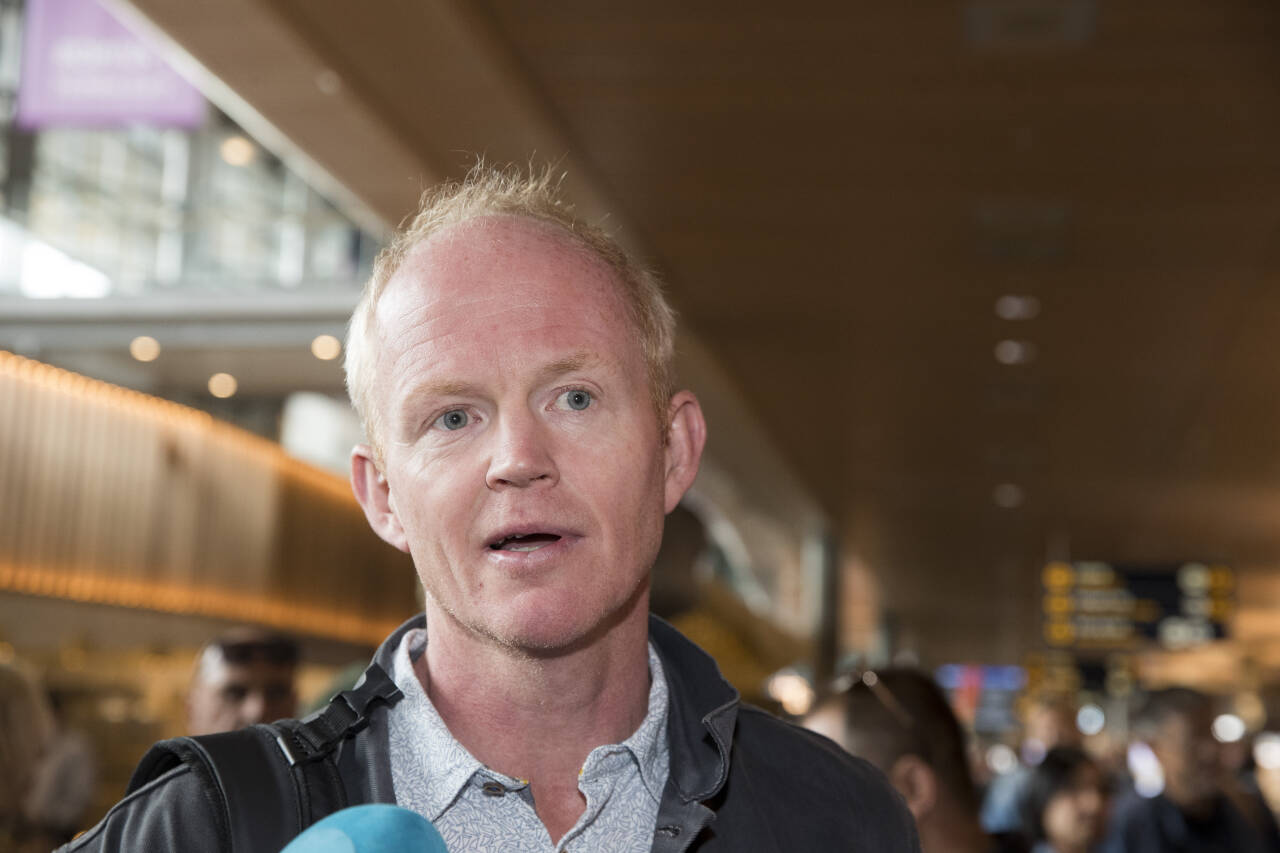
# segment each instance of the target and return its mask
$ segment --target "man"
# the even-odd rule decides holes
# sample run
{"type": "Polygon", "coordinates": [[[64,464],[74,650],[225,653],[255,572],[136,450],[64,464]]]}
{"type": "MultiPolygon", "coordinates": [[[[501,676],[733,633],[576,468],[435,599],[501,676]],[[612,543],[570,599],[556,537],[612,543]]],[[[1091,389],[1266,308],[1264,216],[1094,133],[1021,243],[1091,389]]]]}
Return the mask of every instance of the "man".
{"type": "Polygon", "coordinates": [[[1034,699],[1027,714],[1025,730],[1020,753],[1021,763],[1012,771],[996,777],[989,786],[982,804],[980,816],[983,827],[989,832],[997,833],[1016,831],[1023,821],[1021,804],[1032,770],[1051,749],[1058,747],[1079,747],[1082,741],[1073,704],[1060,697],[1043,696],[1034,699]]]}
{"type": "Polygon", "coordinates": [[[186,703],[189,734],[198,735],[229,731],[255,724],[292,716],[297,712],[296,671],[299,656],[297,644],[289,638],[257,629],[245,628],[229,632],[209,643],[200,652],[188,692],[186,703]]]}
{"type": "Polygon", "coordinates": [[[1024,853],[1030,846],[1016,833],[987,834],[978,821],[978,798],[967,764],[964,734],[941,689],[924,673],[909,669],[889,669],[848,679],[839,692],[819,704],[805,719],[805,725],[827,736],[880,769],[904,798],[916,821],[923,853],[1024,853]]]}
{"type": "Polygon", "coordinates": [[[1118,853],[1275,853],[1280,847],[1274,820],[1263,803],[1227,797],[1227,779],[1219,745],[1211,734],[1215,706],[1211,697],[1190,688],[1176,687],[1153,692],[1134,720],[1134,734],[1147,743],[1158,760],[1164,777],[1163,791],[1147,799],[1130,791],[1116,806],[1107,850],[1118,853]]]}
{"type": "MultiPolygon", "coordinates": [[[[918,849],[910,815],[877,772],[822,739],[741,704],[706,655],[648,612],[648,573],[659,547],[663,523],[696,476],[705,435],[703,416],[692,393],[672,390],[673,316],[652,278],[600,231],[574,220],[546,176],[530,179],[477,167],[464,183],[435,191],[403,234],[381,256],[351,323],[347,353],[348,386],[370,441],[352,453],[352,488],[377,534],[412,556],[426,594],[425,612],[386,640],[365,679],[385,670],[403,695],[373,708],[336,762],[351,798],[396,803],[434,821],[452,851],[707,851],[808,850],[903,851],[918,849]]],[[[171,806],[128,805],[95,836],[126,840],[129,814],[140,835],[175,844],[174,826],[207,820],[191,802],[189,773],[180,767],[150,787],[171,806]],[[186,789],[181,805],[164,790],[186,789]]]]}

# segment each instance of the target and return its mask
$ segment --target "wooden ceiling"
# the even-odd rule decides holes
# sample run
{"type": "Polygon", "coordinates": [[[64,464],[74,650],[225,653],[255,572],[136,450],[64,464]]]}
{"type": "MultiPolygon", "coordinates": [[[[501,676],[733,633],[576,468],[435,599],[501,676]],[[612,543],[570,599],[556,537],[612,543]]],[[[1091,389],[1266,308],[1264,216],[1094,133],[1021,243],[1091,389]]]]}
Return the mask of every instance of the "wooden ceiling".
{"type": "Polygon", "coordinates": [[[497,161],[554,160],[564,164],[579,208],[609,220],[663,270],[684,322],[714,353],[779,448],[840,526],[843,549],[876,572],[902,639],[928,659],[1013,659],[1038,642],[1039,570],[1047,556],[1139,560],[1214,558],[1257,572],[1280,570],[1280,248],[1280,6],[1265,1],[983,0],[921,4],[716,2],[475,0],[233,0],[196,7],[181,0],[135,0],[134,7],[253,107],[274,130],[385,221],[399,221],[425,183],[463,171],[477,151],[497,161]],[[1004,293],[1036,296],[1040,313],[1023,322],[998,319],[993,304],[1004,293]],[[993,354],[1002,339],[1030,342],[1036,356],[1028,364],[1002,365],[993,354]],[[1003,482],[1022,488],[1021,506],[997,507],[992,491],[1003,482]]]}

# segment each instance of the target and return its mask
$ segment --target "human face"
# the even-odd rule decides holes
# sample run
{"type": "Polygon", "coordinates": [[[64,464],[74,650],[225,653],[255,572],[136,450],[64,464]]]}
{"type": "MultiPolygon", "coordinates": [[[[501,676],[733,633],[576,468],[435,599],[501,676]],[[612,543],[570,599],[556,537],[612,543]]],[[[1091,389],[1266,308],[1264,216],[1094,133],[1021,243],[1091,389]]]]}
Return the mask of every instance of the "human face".
{"type": "Polygon", "coordinates": [[[296,711],[296,693],[294,683],[294,669],[290,666],[259,659],[246,660],[242,663],[231,663],[215,653],[203,660],[188,697],[188,730],[194,735],[231,731],[255,724],[293,716],[296,711]]]}
{"type": "MultiPolygon", "coordinates": [[[[455,630],[509,647],[547,652],[577,643],[623,618],[646,618],[647,574],[658,550],[664,513],[674,507],[696,473],[696,456],[686,465],[679,436],[664,447],[663,435],[670,427],[654,417],[643,353],[617,282],[609,268],[549,226],[513,217],[491,217],[451,226],[414,249],[390,282],[375,311],[379,351],[373,393],[384,425],[382,479],[370,483],[368,461],[357,448],[352,481],[374,527],[384,538],[411,553],[427,594],[431,630],[455,630]],[[385,492],[385,513],[380,512],[379,493],[385,492]]],[[[693,398],[685,395],[673,401],[673,411],[693,398]]]]}
{"type": "Polygon", "coordinates": [[[1082,764],[1076,769],[1069,786],[1058,791],[1046,804],[1042,820],[1046,838],[1054,849],[1060,851],[1086,850],[1101,839],[1105,826],[1109,801],[1103,777],[1099,769],[1091,764],[1082,764]]]}
{"type": "Polygon", "coordinates": [[[1213,716],[1212,707],[1206,706],[1187,713],[1172,714],[1161,725],[1150,745],[1160,763],[1165,779],[1165,793],[1172,801],[1185,808],[1195,809],[1212,800],[1218,792],[1222,773],[1221,751],[1218,743],[1213,739],[1211,727],[1213,716]]]}

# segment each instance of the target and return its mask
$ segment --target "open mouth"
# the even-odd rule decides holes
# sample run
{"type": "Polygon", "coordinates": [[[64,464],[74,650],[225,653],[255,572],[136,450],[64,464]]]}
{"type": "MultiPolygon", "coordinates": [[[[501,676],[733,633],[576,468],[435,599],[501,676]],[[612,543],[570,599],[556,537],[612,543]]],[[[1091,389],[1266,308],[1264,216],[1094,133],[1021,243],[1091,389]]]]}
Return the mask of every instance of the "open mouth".
{"type": "Polygon", "coordinates": [[[558,541],[562,538],[558,535],[546,533],[529,533],[527,534],[514,534],[503,538],[489,545],[489,549],[496,550],[518,552],[529,552],[534,551],[558,541]]]}

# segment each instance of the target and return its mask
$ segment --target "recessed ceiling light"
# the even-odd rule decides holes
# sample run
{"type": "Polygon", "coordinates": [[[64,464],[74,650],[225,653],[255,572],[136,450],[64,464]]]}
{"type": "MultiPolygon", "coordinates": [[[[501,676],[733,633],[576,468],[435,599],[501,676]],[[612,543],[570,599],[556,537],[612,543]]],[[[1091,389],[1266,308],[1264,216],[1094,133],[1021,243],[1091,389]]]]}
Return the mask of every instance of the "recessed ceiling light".
{"type": "Polygon", "coordinates": [[[1005,320],[1014,321],[1030,320],[1038,316],[1040,309],[1040,302],[1037,297],[1029,295],[1006,294],[999,297],[995,303],[995,312],[998,317],[1005,320]]]}
{"type": "Polygon", "coordinates": [[[141,362],[152,362],[159,356],[161,349],[160,345],[155,338],[146,335],[136,337],[130,342],[129,349],[131,356],[141,362]]]}
{"type": "Polygon", "coordinates": [[[1016,365],[1030,363],[1035,357],[1035,346],[1031,342],[1019,340],[1005,339],[997,343],[994,348],[994,358],[1003,365],[1016,365]]]}
{"type": "Polygon", "coordinates": [[[1237,714],[1221,714],[1215,718],[1212,724],[1212,733],[1215,739],[1223,743],[1234,743],[1240,741],[1247,732],[1247,727],[1244,721],[1237,714]]]}
{"type": "Polygon", "coordinates": [[[1076,724],[1079,731],[1086,736],[1098,735],[1105,727],[1106,717],[1104,710],[1096,704],[1091,703],[1082,706],[1077,713],[1076,724]]]}
{"type": "Polygon", "coordinates": [[[317,359],[324,360],[332,360],[338,357],[341,351],[341,343],[336,337],[327,334],[323,334],[316,337],[311,344],[311,352],[317,359]]]}
{"type": "Polygon", "coordinates": [[[238,386],[236,379],[232,375],[225,373],[216,373],[208,380],[208,390],[215,397],[222,399],[228,398],[232,396],[236,393],[238,386]]]}
{"type": "Polygon", "coordinates": [[[256,149],[253,143],[243,135],[232,135],[223,140],[219,149],[222,159],[230,165],[239,167],[247,165],[253,160],[256,154],[256,149]]]}
{"type": "Polygon", "coordinates": [[[1014,509],[1021,506],[1025,501],[1025,490],[1020,486],[1013,483],[1001,483],[994,488],[992,495],[993,502],[1002,509],[1014,509]]]}

